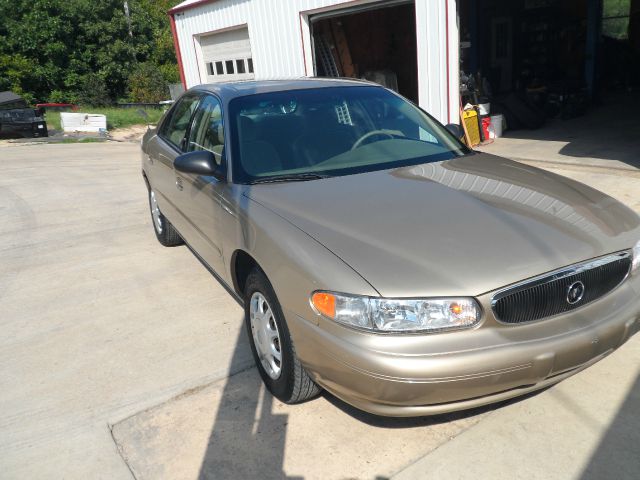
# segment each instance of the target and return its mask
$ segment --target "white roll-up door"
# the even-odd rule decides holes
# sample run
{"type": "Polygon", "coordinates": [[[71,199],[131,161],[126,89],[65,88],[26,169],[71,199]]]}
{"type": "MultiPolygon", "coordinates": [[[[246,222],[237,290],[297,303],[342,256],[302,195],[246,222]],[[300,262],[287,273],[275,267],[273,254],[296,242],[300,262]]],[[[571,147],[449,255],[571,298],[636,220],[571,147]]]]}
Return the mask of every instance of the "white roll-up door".
{"type": "Polygon", "coordinates": [[[254,75],[250,41],[247,27],[201,36],[199,40],[205,71],[206,81],[211,82],[232,80],[253,79],[254,75]]]}

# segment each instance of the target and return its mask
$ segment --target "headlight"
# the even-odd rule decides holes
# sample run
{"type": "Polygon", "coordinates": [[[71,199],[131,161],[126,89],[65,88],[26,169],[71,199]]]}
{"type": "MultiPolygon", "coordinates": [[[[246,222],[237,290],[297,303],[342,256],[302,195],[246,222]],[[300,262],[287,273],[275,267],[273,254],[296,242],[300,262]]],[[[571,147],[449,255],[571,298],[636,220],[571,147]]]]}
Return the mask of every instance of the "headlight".
{"type": "Polygon", "coordinates": [[[382,332],[419,332],[440,331],[472,327],[480,321],[480,308],[474,299],[468,298],[391,299],[370,297],[352,296],[328,292],[316,292],[312,295],[311,303],[319,313],[337,322],[350,326],[382,332]]]}
{"type": "Polygon", "coordinates": [[[632,250],[632,260],[631,273],[633,273],[639,270],[640,268],[640,241],[638,241],[635,245],[632,250]]]}

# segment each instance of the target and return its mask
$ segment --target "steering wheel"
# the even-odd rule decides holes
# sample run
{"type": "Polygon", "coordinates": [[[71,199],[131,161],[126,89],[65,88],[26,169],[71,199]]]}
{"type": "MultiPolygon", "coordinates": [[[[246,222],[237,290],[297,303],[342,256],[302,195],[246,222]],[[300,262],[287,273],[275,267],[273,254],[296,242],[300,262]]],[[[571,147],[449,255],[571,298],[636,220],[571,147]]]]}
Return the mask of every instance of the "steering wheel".
{"type": "Polygon", "coordinates": [[[392,139],[396,137],[393,136],[402,132],[398,132],[391,130],[380,129],[378,130],[374,130],[367,133],[363,135],[358,139],[356,141],[353,145],[350,150],[354,150],[360,146],[364,141],[373,136],[378,135],[383,135],[387,136],[392,139]]]}

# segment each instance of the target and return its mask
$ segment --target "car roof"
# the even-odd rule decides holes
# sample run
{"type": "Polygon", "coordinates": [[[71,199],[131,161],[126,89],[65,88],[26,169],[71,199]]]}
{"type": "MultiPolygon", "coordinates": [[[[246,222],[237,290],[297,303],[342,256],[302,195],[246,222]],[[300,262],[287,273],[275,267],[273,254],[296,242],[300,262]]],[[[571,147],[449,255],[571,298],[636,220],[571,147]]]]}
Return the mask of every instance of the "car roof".
{"type": "Polygon", "coordinates": [[[22,102],[24,104],[23,107],[14,107],[17,108],[26,108],[27,106],[26,102],[24,101],[22,97],[10,91],[4,91],[0,93],[0,105],[4,105],[11,104],[18,102],[22,102]]]}
{"type": "Polygon", "coordinates": [[[199,85],[191,88],[189,91],[205,91],[217,94],[221,98],[226,101],[239,97],[250,95],[263,93],[317,88],[371,86],[381,87],[378,84],[364,80],[349,78],[335,78],[303,77],[302,78],[288,79],[253,80],[221,82],[216,83],[199,85]]]}

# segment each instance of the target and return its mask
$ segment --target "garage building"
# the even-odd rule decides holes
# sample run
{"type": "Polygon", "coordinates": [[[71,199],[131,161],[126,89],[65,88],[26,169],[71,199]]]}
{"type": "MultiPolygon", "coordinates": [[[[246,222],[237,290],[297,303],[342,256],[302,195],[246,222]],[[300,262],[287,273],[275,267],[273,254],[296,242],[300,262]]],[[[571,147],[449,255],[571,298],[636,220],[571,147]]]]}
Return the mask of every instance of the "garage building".
{"type": "Polygon", "coordinates": [[[183,85],[188,88],[195,85],[227,80],[309,76],[337,76],[367,78],[392,88],[419,105],[444,123],[459,123],[461,102],[482,103],[482,95],[491,95],[516,111],[520,107],[508,96],[517,94],[539,104],[541,112],[559,116],[581,115],[600,88],[627,88],[639,78],[640,38],[640,0],[277,0],[187,0],[169,11],[183,85]]]}

